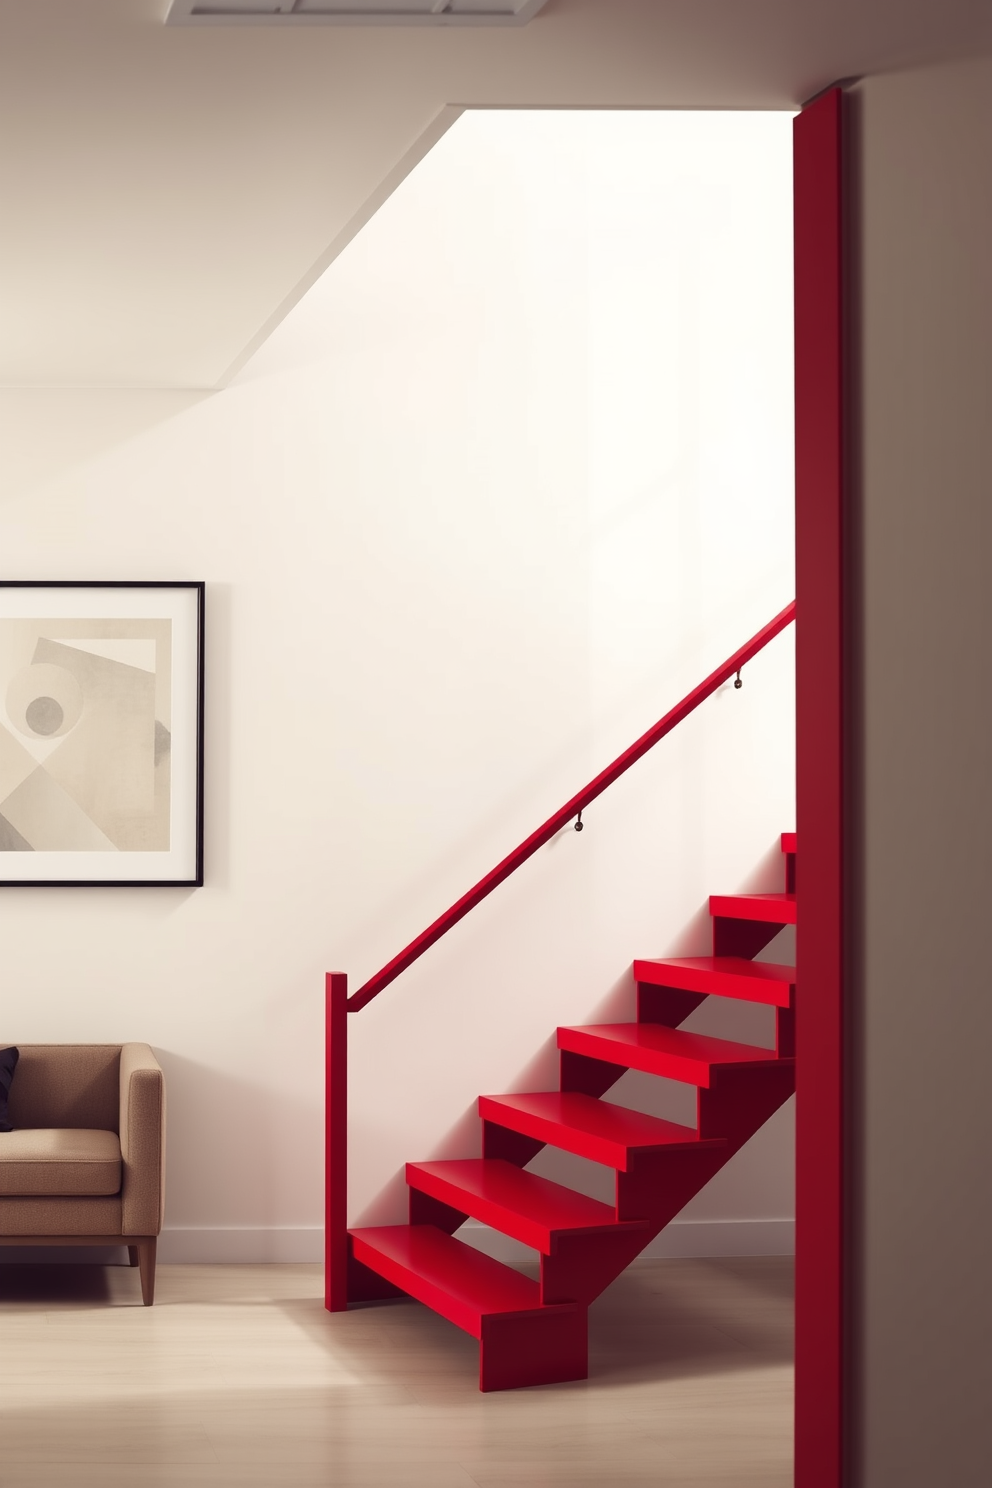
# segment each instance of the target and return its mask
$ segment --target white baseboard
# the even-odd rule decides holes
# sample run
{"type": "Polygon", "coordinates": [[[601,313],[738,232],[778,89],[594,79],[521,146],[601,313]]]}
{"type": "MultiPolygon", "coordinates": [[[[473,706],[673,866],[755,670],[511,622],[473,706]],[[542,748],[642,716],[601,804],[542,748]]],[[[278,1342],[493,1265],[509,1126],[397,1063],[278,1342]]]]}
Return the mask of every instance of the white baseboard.
{"type": "MultiPolygon", "coordinates": [[[[159,1239],[158,1260],[165,1264],[248,1264],[322,1261],[323,1253],[323,1228],[315,1227],[165,1227],[159,1239]]],[[[783,1255],[795,1253],[794,1219],[788,1218],[751,1220],[674,1221],[642,1253],[641,1258],[664,1257],[718,1257],[783,1255]]],[[[126,1251],[80,1249],[0,1247],[0,1262],[55,1263],[69,1260],[127,1264],[126,1251]]],[[[478,1249],[506,1263],[536,1259],[535,1251],[471,1219],[461,1229],[458,1236],[478,1249]]]]}
{"type": "MultiPolygon", "coordinates": [[[[165,1264],[239,1264],[323,1261],[323,1227],[308,1227],[166,1227],[159,1237],[157,1260],[165,1264]]],[[[128,1253],[124,1247],[29,1247],[0,1246],[0,1264],[57,1264],[70,1262],[75,1264],[128,1265],[128,1253]]]]}
{"type": "Polygon", "coordinates": [[[227,1263],[238,1264],[321,1261],[323,1257],[323,1227],[171,1227],[167,1226],[159,1237],[158,1260],[165,1264],[218,1264],[227,1263]]]}
{"type": "MultiPolygon", "coordinates": [[[[221,1228],[195,1227],[167,1227],[160,1236],[158,1256],[162,1263],[247,1264],[273,1262],[311,1262],[323,1260],[323,1231],[321,1227],[221,1228]]],[[[795,1250],[795,1227],[793,1218],[742,1220],[675,1220],[642,1253],[642,1258],[789,1255],[795,1250]]],[[[470,1219],[459,1232],[459,1237],[505,1263],[535,1259],[537,1254],[515,1240],[470,1219]]]]}
{"type": "Polygon", "coordinates": [[[728,1257],[793,1255],[795,1251],[795,1222],[792,1217],[743,1220],[674,1221],[641,1253],[645,1258],[660,1257],[728,1257]]]}

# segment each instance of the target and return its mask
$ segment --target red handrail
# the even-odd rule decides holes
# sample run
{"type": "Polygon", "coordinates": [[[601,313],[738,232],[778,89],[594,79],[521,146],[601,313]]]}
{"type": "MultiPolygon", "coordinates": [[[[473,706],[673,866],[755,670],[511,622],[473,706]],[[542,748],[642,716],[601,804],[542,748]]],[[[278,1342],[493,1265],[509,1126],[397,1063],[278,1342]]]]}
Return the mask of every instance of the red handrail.
{"type": "Polygon", "coordinates": [[[492,870],[352,995],[347,1002],[348,1012],[357,1012],[407,968],[573,818],[604,791],[720,686],[734,675],[795,618],[794,600],[739,650],[710,675],[505,858],[492,870]]]}

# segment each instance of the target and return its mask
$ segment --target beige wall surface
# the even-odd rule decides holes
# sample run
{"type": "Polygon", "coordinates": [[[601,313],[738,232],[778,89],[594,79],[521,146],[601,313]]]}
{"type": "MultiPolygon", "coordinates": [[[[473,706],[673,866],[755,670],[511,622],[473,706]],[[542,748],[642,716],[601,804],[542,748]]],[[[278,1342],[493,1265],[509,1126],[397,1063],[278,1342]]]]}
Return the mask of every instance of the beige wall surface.
{"type": "MultiPolygon", "coordinates": [[[[7,576],[207,579],[206,885],[201,889],[8,889],[0,898],[4,959],[3,1036],[13,1041],[147,1039],[160,1055],[170,1090],[169,1181],[163,1254],[174,1259],[304,1259],[320,1255],[322,1187],[322,997],[326,969],[368,977],[792,597],[790,120],[783,114],[554,114],[465,114],[341,256],[228,390],[200,400],[169,393],[6,393],[0,396],[0,519],[7,576]]],[[[707,950],[707,894],[781,883],[777,834],[794,826],[792,632],[746,667],[742,691],[726,686],[587,814],[584,833],[565,832],[352,1023],[352,1219],[401,1219],[404,1160],[473,1154],[479,1092],[543,1087],[555,1078],[554,1026],[632,1010],[634,956],[707,950]]],[[[687,1245],[733,1252],[791,1243],[792,1109],[786,1107],[693,1204],[687,1245]]],[[[724,1033],[762,1041],[768,1009],[724,1008],[724,1033]]],[[[636,1105],[650,1082],[631,1075],[620,1093],[636,1105]]],[[[588,1163],[576,1183],[606,1175],[588,1163]]]]}
{"type": "Polygon", "coordinates": [[[992,1015],[986,942],[992,877],[990,628],[992,529],[992,61],[976,62],[869,80],[855,91],[854,124],[861,148],[855,240],[862,307],[860,425],[857,478],[855,648],[862,664],[855,713],[854,1039],[862,1045],[854,1064],[855,1227],[853,1232],[855,1448],[855,1488],[986,1488],[992,1480],[992,1124],[988,1089],[992,1015]]]}

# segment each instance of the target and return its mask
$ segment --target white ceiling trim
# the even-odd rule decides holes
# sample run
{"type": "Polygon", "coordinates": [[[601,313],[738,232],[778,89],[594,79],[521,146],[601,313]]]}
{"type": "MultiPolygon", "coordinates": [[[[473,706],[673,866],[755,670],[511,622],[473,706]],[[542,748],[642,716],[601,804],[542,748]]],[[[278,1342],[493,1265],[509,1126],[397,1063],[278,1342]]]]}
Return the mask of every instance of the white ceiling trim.
{"type": "Polygon", "coordinates": [[[525,24],[544,7],[546,0],[172,0],[165,23],[172,26],[219,25],[251,26],[322,25],[357,26],[500,26],[525,24]]]}

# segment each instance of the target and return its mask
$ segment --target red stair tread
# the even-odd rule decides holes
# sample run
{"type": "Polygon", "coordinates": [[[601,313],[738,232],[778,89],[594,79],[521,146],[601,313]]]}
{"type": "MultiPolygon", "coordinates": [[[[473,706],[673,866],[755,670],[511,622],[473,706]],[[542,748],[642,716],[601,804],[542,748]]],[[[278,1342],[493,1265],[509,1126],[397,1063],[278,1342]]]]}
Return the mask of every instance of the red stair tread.
{"type": "Polygon", "coordinates": [[[504,1160],[483,1158],[406,1164],[407,1184],[549,1255],[554,1234],[637,1228],[639,1223],[618,1223],[613,1207],[520,1168],[504,1160]]]}
{"type": "Polygon", "coordinates": [[[795,967],[759,962],[738,957],[710,957],[650,959],[634,960],[634,981],[660,986],[769,1004],[789,1008],[795,984],[795,967]]]}
{"type": "Polygon", "coordinates": [[[540,1284],[430,1225],[403,1225],[349,1230],[355,1258],[474,1336],[481,1337],[483,1317],[529,1311],[540,1308],[540,1284]]]}
{"type": "Polygon", "coordinates": [[[710,897],[710,914],[715,917],[762,921],[784,925],[796,923],[796,898],[794,894],[780,893],[716,895],[710,897]]]}
{"type": "Polygon", "coordinates": [[[783,853],[790,854],[797,854],[797,833],[792,832],[781,834],[781,849],[783,853]]]}
{"type": "Polygon", "coordinates": [[[498,1096],[480,1096],[479,1112],[484,1119],[622,1171],[627,1170],[632,1152],[684,1145],[701,1145],[696,1130],[618,1106],[577,1092],[527,1092],[498,1096]]]}
{"type": "Polygon", "coordinates": [[[774,1050],[693,1033],[652,1023],[623,1023],[558,1029],[558,1048],[703,1087],[710,1087],[714,1068],[761,1063],[779,1063],[774,1050]]]}

